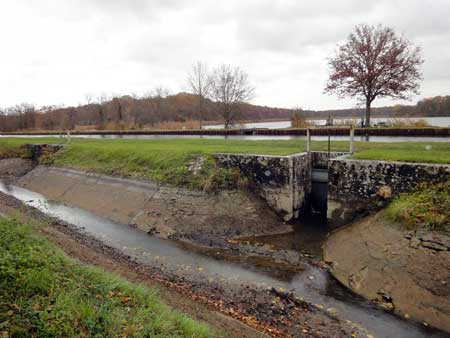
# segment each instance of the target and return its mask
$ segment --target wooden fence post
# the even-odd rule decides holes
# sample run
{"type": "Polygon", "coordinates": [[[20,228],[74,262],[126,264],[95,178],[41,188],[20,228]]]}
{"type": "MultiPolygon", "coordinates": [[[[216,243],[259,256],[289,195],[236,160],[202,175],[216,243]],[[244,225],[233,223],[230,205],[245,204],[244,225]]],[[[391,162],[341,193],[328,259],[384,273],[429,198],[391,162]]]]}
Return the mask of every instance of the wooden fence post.
{"type": "Polygon", "coordinates": [[[354,127],[353,124],[350,128],[350,148],[349,150],[352,155],[354,152],[354,135],[355,129],[354,131],[354,127]]]}

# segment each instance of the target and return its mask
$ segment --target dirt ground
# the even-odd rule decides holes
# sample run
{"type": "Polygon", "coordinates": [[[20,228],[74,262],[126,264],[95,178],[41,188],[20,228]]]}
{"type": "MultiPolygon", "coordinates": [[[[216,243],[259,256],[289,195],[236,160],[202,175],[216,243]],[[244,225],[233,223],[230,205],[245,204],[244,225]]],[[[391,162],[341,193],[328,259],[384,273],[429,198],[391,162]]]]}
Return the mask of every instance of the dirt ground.
{"type": "Polygon", "coordinates": [[[28,172],[34,168],[35,164],[32,160],[27,159],[15,158],[10,158],[8,159],[4,159],[0,160],[0,177],[6,178],[17,177],[24,175],[28,172]]]}
{"type": "Polygon", "coordinates": [[[39,166],[14,182],[17,185],[42,194],[50,199],[76,206],[123,224],[128,224],[159,238],[183,239],[210,246],[211,241],[236,237],[286,232],[290,230],[290,226],[282,222],[276,214],[268,208],[263,200],[243,191],[220,191],[216,193],[207,193],[181,188],[166,186],[150,181],[139,181],[89,173],[64,168],[39,166]]]}
{"type": "Polygon", "coordinates": [[[338,280],[359,294],[398,314],[415,319],[446,331],[450,331],[450,236],[431,232],[419,231],[404,231],[398,225],[390,224],[379,213],[337,231],[330,236],[324,247],[324,260],[331,263],[332,268],[331,272],[338,280]]]}

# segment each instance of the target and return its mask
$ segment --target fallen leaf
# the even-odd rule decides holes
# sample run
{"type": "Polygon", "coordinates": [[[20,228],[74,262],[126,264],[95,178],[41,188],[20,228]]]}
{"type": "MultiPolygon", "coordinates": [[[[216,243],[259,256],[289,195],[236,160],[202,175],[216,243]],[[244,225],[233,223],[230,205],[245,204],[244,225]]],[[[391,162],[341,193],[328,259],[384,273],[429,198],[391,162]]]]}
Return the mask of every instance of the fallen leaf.
{"type": "Polygon", "coordinates": [[[34,303],[33,308],[35,311],[39,311],[42,310],[42,306],[39,304],[35,304],[34,303]]]}

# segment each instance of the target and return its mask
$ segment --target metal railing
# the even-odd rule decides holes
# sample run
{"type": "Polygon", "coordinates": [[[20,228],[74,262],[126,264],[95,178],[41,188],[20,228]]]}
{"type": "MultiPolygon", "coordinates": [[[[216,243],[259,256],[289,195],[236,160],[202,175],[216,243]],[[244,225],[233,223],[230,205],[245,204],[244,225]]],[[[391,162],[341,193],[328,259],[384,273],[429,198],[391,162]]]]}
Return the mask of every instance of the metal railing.
{"type": "MultiPolygon", "coordinates": [[[[352,155],[354,152],[354,143],[355,129],[353,125],[349,126],[349,151],[352,155]]],[[[307,128],[306,133],[307,131],[307,141],[306,150],[308,153],[311,152],[311,129],[313,128],[307,128]]],[[[331,136],[329,132],[328,134],[328,153],[332,152],[331,151],[331,136]]]]}

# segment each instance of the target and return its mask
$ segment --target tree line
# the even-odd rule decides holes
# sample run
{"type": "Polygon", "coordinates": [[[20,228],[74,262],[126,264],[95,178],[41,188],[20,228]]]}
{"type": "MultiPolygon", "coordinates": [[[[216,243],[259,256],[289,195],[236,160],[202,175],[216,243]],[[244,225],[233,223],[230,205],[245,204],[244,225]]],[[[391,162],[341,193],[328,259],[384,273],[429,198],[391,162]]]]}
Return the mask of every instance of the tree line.
{"type": "MultiPolygon", "coordinates": [[[[203,104],[201,117],[198,110],[198,96],[188,93],[180,93],[173,95],[165,94],[139,97],[128,95],[117,97],[104,97],[90,100],[90,103],[73,107],[57,107],[53,106],[38,108],[26,103],[0,110],[0,132],[10,132],[28,130],[47,130],[52,131],[82,129],[109,130],[117,130],[151,128],[157,128],[161,123],[170,122],[175,122],[178,126],[193,121],[193,128],[200,128],[200,119],[212,123],[221,123],[222,119],[216,103],[206,98],[203,104]]],[[[291,115],[291,109],[276,108],[247,104],[241,104],[239,112],[239,120],[245,120],[254,121],[266,119],[289,119],[291,115]]]]}
{"type": "MultiPolygon", "coordinates": [[[[129,129],[140,129],[146,126],[155,126],[160,122],[169,122],[173,121],[183,123],[189,121],[195,121],[195,127],[200,125],[200,119],[209,123],[222,121],[221,116],[214,102],[206,98],[203,103],[202,116],[198,110],[198,96],[188,93],[179,93],[172,96],[162,92],[160,100],[156,95],[139,97],[128,95],[120,97],[90,99],[88,104],[65,108],[57,107],[45,107],[37,108],[30,104],[24,103],[6,109],[0,110],[0,132],[11,132],[21,130],[48,130],[52,131],[67,130],[72,130],[83,126],[97,130],[118,128],[129,129]],[[117,121],[122,121],[122,125],[117,125],[117,121]]],[[[357,108],[319,111],[309,110],[277,108],[247,104],[242,104],[240,111],[240,119],[250,121],[285,119],[289,120],[293,114],[299,114],[302,118],[311,119],[326,119],[330,115],[333,119],[340,118],[361,118],[365,113],[365,108],[357,108]]],[[[419,101],[414,105],[401,105],[373,108],[372,112],[375,117],[450,117],[450,95],[427,98],[419,101]]]]}

